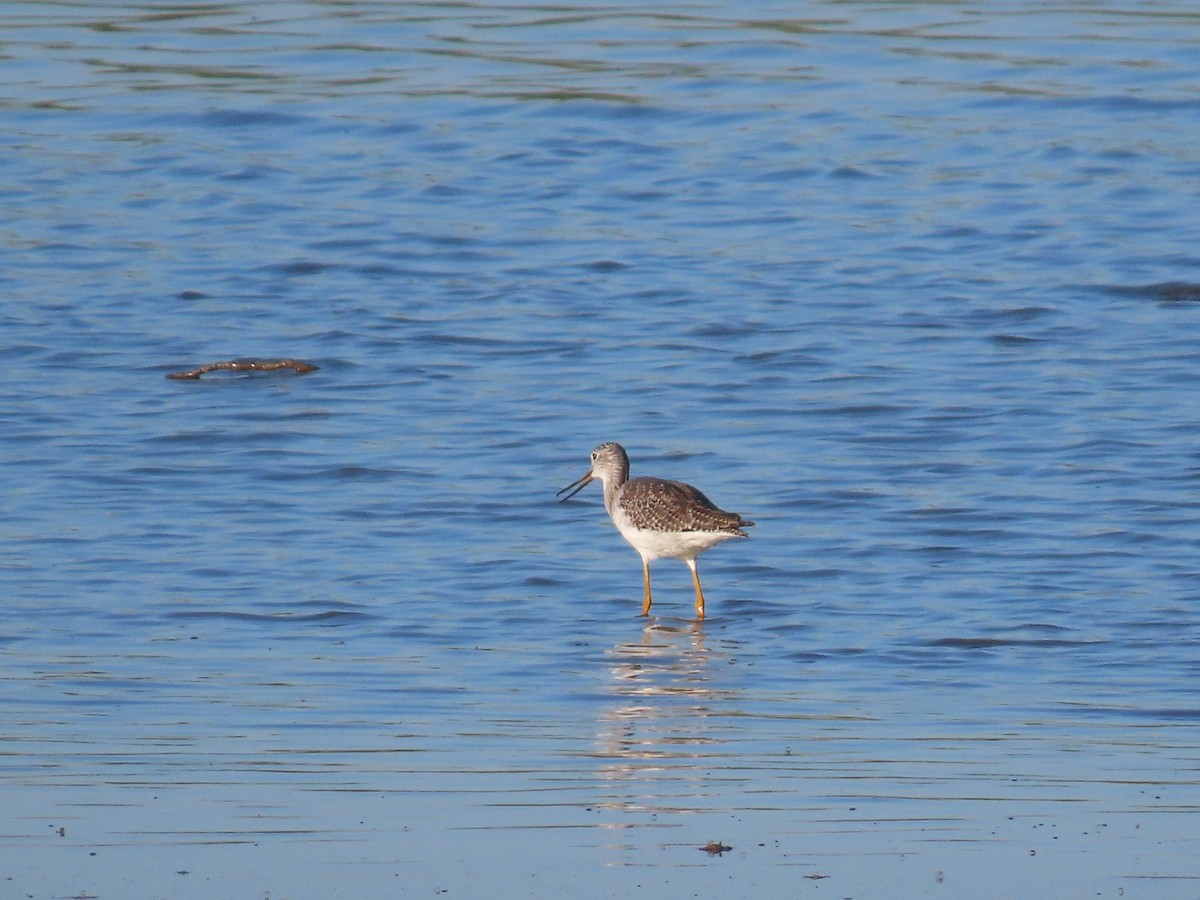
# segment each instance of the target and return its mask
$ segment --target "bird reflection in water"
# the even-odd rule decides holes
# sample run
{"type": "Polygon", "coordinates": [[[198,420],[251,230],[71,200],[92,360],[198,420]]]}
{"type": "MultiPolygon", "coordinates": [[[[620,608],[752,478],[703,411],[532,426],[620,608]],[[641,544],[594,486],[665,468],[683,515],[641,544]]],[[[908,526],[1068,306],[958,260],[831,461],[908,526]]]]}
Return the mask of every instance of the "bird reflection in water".
{"type": "MultiPolygon", "coordinates": [[[[713,670],[728,668],[729,651],[711,648],[700,623],[692,623],[683,627],[647,623],[640,643],[626,642],[615,645],[608,653],[613,702],[597,721],[596,757],[600,761],[597,774],[611,792],[600,808],[653,813],[704,809],[723,780],[720,771],[726,740],[734,735],[728,712],[738,692],[714,685],[713,670]]],[[[613,823],[613,827],[628,827],[629,823],[613,823]]]]}

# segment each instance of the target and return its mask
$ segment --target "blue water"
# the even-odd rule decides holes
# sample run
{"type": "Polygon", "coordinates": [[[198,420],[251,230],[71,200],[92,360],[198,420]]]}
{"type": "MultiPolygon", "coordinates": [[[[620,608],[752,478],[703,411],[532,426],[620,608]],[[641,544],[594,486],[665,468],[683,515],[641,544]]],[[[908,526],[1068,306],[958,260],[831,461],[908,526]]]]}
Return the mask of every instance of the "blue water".
{"type": "Polygon", "coordinates": [[[11,2],[0,8],[0,626],[0,895],[27,898],[231,898],[756,896],[923,897],[1200,896],[1200,342],[1200,56],[1200,17],[1190,4],[762,4],[547,6],[327,2],[132,6],[11,2]],[[750,540],[725,544],[701,559],[710,619],[694,623],[687,569],[656,562],[654,615],[640,619],[640,561],[607,522],[597,488],[555,503],[600,440],[622,441],[637,473],[682,479],[758,523],[750,540]],[[163,376],[219,359],[289,356],[316,363],[314,374],[163,376]]]}

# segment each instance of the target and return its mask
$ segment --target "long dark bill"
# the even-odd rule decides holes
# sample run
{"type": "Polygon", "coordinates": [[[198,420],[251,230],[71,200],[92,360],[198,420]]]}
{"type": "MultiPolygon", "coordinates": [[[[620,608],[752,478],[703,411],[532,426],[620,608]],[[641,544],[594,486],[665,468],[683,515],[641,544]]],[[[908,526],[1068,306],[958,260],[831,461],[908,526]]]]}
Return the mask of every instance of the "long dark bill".
{"type": "Polygon", "coordinates": [[[560,502],[564,502],[572,497],[590,483],[595,478],[590,471],[555,494],[558,496],[570,491],[566,496],[561,498],[560,502]]]}

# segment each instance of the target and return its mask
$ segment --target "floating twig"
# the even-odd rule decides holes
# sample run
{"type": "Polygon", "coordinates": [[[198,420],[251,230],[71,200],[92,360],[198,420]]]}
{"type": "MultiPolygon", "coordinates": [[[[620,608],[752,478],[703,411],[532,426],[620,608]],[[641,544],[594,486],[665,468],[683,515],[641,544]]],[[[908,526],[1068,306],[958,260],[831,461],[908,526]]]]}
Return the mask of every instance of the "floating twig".
{"type": "Polygon", "coordinates": [[[210,363],[187,371],[167,373],[165,377],[171,379],[199,379],[202,375],[216,371],[251,372],[261,372],[288,369],[294,370],[296,374],[306,374],[317,370],[318,366],[299,360],[291,358],[274,360],[243,359],[210,363]]]}

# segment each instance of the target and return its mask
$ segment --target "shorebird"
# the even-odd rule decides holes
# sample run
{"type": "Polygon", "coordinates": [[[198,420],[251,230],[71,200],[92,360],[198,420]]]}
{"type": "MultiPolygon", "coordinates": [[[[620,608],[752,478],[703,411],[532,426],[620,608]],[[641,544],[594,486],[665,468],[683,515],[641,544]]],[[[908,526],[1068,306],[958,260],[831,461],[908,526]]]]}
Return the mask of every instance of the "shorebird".
{"type": "Polygon", "coordinates": [[[721,510],[696,488],[684,483],[646,476],[629,479],[629,456],[620,444],[606,441],[592,450],[590,471],[557,493],[565,501],[598,478],[603,484],[605,506],[617,530],[642,558],[645,590],[642,615],[648,615],[652,603],[649,564],[652,560],[665,557],[681,559],[691,571],[695,589],[695,608],[698,621],[705,618],[705,601],[696,565],[697,556],[720,542],[737,537],[749,537],[742,529],[756,524],[735,513],[721,510]]]}

